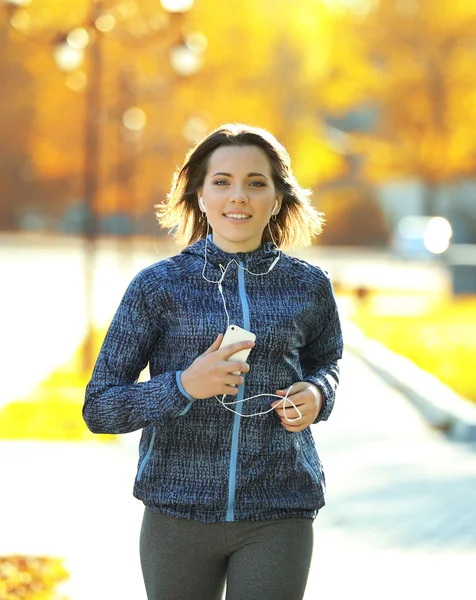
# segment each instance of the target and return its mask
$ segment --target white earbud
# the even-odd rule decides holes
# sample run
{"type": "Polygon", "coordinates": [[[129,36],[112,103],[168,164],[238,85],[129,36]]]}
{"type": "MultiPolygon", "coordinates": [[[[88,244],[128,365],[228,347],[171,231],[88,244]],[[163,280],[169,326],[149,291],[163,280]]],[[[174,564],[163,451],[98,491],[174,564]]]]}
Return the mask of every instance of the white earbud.
{"type": "Polygon", "coordinates": [[[202,197],[200,197],[199,200],[199,205],[200,209],[204,212],[206,212],[206,208],[202,197]]]}
{"type": "Polygon", "coordinates": [[[271,214],[271,216],[275,215],[275,212],[278,207],[278,201],[277,199],[273,207],[271,214]]]}

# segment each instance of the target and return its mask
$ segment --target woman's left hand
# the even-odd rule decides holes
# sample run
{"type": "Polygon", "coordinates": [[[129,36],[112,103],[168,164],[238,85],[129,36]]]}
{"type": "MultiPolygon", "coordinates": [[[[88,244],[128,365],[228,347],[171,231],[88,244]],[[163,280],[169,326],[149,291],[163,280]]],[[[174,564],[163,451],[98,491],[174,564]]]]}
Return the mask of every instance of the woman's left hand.
{"type": "MultiPolygon", "coordinates": [[[[293,420],[300,416],[290,403],[286,401],[286,408],[284,412],[284,402],[277,400],[271,404],[275,409],[285,429],[291,432],[298,432],[303,430],[314,422],[322,407],[323,401],[322,394],[318,387],[308,382],[297,382],[291,386],[291,390],[288,395],[288,399],[291,399],[295,406],[298,407],[302,417],[293,421],[293,420]],[[287,421],[286,417],[292,421],[287,421]]],[[[275,394],[285,397],[287,389],[283,390],[277,390],[275,394]]]]}

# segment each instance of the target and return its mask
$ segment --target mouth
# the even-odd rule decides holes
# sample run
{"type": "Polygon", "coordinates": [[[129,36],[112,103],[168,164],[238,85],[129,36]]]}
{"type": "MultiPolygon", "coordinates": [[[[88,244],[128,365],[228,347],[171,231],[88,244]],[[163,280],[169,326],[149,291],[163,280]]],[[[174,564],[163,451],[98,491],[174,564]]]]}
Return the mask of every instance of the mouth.
{"type": "Polygon", "coordinates": [[[223,216],[229,220],[239,222],[237,221],[243,222],[249,220],[251,217],[251,215],[245,213],[231,212],[229,213],[223,213],[223,216]]]}

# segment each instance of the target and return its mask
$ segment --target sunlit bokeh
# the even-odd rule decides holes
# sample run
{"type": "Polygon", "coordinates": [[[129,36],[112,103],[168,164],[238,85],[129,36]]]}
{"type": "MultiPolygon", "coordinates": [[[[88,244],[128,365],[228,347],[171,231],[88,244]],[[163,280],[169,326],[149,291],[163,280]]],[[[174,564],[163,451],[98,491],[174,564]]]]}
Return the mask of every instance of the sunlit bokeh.
{"type": "Polygon", "coordinates": [[[427,249],[434,254],[440,254],[446,251],[449,247],[452,234],[451,224],[446,219],[439,217],[434,217],[429,222],[426,229],[424,237],[424,242],[427,249]]]}
{"type": "Polygon", "coordinates": [[[180,75],[186,77],[197,73],[201,67],[202,61],[201,57],[187,45],[182,44],[174,47],[170,50],[170,59],[173,69],[180,75]]]}
{"type": "Polygon", "coordinates": [[[53,51],[55,61],[60,69],[67,72],[76,70],[82,65],[84,58],[84,52],[82,48],[72,46],[66,41],[62,41],[56,45],[53,51]]]}
{"type": "Polygon", "coordinates": [[[114,16],[110,14],[103,14],[96,19],[95,24],[96,28],[103,33],[108,32],[113,30],[116,22],[114,16]]]}
{"type": "Polygon", "coordinates": [[[191,116],[185,123],[182,131],[183,135],[190,145],[194,145],[197,141],[205,136],[208,130],[208,125],[207,121],[203,117],[197,116],[191,116]]]}
{"type": "Polygon", "coordinates": [[[186,46],[194,53],[198,55],[203,54],[206,50],[208,45],[208,41],[206,36],[200,31],[188,33],[185,39],[186,46]]]}
{"type": "Polygon", "coordinates": [[[328,506],[319,517],[316,578],[305,600],[324,597],[391,600],[443,600],[470,595],[476,543],[473,523],[476,473],[473,443],[466,443],[476,430],[476,173],[476,99],[475,56],[476,4],[473,0],[275,0],[202,0],[0,0],[0,195],[0,321],[2,381],[0,397],[0,462],[4,486],[0,514],[0,598],[5,588],[3,579],[28,582],[33,591],[41,579],[50,593],[69,574],[67,600],[144,600],[136,549],[141,507],[130,494],[137,463],[138,432],[113,436],[92,434],[81,416],[85,389],[107,328],[129,282],[139,270],[180,251],[168,231],[158,228],[153,208],[167,198],[174,173],[196,141],[224,122],[243,122],[270,130],[291,154],[293,173],[325,220],[323,231],[312,246],[289,251],[329,272],[344,328],[345,356],[342,363],[342,394],[329,421],[312,427],[330,472],[328,506]],[[415,584],[397,580],[394,573],[413,573],[415,584]],[[369,564],[378,566],[376,578],[362,578],[369,564]]]}
{"type": "Polygon", "coordinates": [[[5,3],[4,4],[12,6],[25,7],[29,6],[32,2],[32,0],[1,0],[5,3]]]}
{"type": "Polygon", "coordinates": [[[90,39],[88,31],[84,27],[80,27],[74,29],[67,34],[66,40],[69,45],[73,48],[77,49],[82,50],[89,44],[90,39]]]}
{"type": "Polygon", "coordinates": [[[65,80],[65,85],[73,91],[78,92],[84,90],[87,85],[87,75],[82,71],[75,70],[73,73],[68,74],[65,80]]]}
{"type": "Polygon", "coordinates": [[[30,16],[27,11],[23,10],[19,10],[13,14],[10,20],[12,27],[20,31],[28,29],[31,22],[30,16]]]}
{"type": "Polygon", "coordinates": [[[125,0],[125,1],[117,3],[115,7],[117,12],[124,18],[129,18],[135,15],[138,11],[138,6],[136,0],[125,0]]]}
{"type": "Polygon", "coordinates": [[[324,6],[331,10],[340,11],[349,11],[357,15],[361,15],[363,16],[369,12],[378,2],[378,0],[320,0],[324,6]]]}
{"type": "Polygon", "coordinates": [[[195,0],[161,0],[161,3],[165,10],[172,12],[185,12],[190,10],[193,6],[195,0]]]}
{"type": "Polygon", "coordinates": [[[123,116],[123,123],[126,128],[132,131],[141,131],[145,126],[147,122],[147,117],[145,113],[141,108],[137,107],[132,107],[125,112],[123,116]]]}

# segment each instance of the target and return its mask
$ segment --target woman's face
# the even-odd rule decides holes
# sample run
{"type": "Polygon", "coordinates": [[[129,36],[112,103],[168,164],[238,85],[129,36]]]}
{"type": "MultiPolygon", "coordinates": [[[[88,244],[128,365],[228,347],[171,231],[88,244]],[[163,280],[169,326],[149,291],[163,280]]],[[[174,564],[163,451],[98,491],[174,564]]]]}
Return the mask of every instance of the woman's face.
{"type": "Polygon", "coordinates": [[[223,250],[231,253],[252,251],[260,246],[264,229],[267,225],[274,208],[274,215],[279,212],[283,195],[277,192],[273,182],[271,165],[265,152],[256,146],[220,146],[211,155],[203,187],[200,194],[206,209],[207,218],[213,230],[213,243],[223,250]]]}

